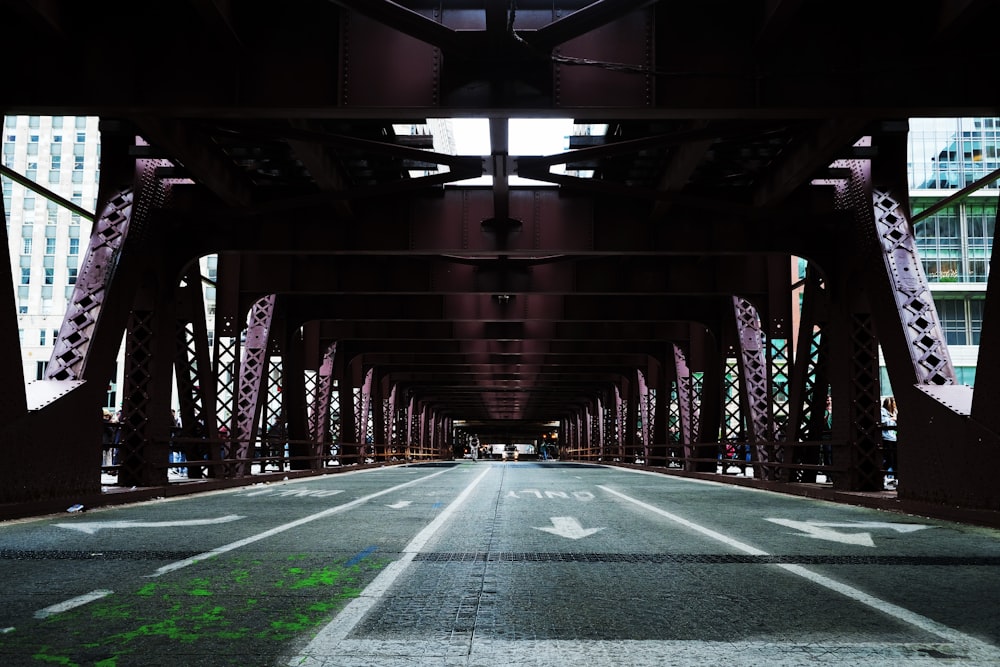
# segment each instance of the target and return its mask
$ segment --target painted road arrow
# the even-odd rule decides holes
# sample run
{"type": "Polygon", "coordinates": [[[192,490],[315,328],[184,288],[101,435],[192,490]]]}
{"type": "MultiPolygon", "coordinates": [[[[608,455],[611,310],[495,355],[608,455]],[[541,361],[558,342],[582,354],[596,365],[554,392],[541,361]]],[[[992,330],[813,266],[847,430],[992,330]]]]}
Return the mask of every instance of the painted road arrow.
{"type": "Polygon", "coordinates": [[[178,520],[174,521],[144,522],[128,520],[112,521],[61,523],[55,524],[56,526],[80,531],[89,534],[93,534],[102,529],[125,528],[146,528],[179,527],[211,525],[235,521],[245,517],[238,515],[227,515],[221,517],[206,519],[178,520]]]}
{"type": "Polygon", "coordinates": [[[596,528],[584,529],[575,517],[551,517],[552,526],[540,527],[532,527],[538,530],[548,532],[555,535],[572,539],[579,539],[594,534],[604,528],[596,528]]]}
{"type": "Polygon", "coordinates": [[[869,532],[847,533],[834,530],[834,528],[873,529],[887,529],[902,533],[914,532],[923,529],[933,527],[926,525],[883,522],[829,522],[809,521],[805,522],[786,519],[768,518],[767,521],[788,527],[802,532],[806,537],[862,546],[875,547],[874,542],[869,532]]]}

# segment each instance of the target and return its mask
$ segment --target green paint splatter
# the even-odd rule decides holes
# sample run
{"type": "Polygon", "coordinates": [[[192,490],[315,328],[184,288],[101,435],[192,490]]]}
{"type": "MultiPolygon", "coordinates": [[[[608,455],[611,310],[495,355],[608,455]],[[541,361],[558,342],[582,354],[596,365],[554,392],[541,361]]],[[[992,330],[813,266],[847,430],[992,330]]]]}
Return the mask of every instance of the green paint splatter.
{"type": "Polygon", "coordinates": [[[172,581],[166,578],[139,586],[132,595],[121,593],[36,623],[26,632],[0,637],[0,651],[19,651],[21,655],[32,655],[36,662],[78,667],[78,663],[98,667],[116,667],[123,660],[136,659],[139,651],[161,656],[172,650],[201,651],[222,656],[230,646],[245,656],[249,650],[267,653],[275,643],[288,641],[328,622],[350,599],[358,596],[371,574],[389,562],[370,559],[348,566],[343,562],[306,564],[304,554],[288,558],[297,564],[282,570],[280,562],[234,559],[219,576],[200,576],[172,581]]]}
{"type": "Polygon", "coordinates": [[[291,585],[292,590],[323,585],[328,586],[334,585],[344,574],[339,570],[334,568],[325,567],[309,575],[303,579],[291,585]]]}
{"type": "Polygon", "coordinates": [[[64,656],[51,655],[46,652],[51,647],[45,646],[39,649],[32,657],[35,660],[42,662],[54,664],[65,665],[71,667],[80,667],[77,663],[73,662],[71,658],[64,656]]]}

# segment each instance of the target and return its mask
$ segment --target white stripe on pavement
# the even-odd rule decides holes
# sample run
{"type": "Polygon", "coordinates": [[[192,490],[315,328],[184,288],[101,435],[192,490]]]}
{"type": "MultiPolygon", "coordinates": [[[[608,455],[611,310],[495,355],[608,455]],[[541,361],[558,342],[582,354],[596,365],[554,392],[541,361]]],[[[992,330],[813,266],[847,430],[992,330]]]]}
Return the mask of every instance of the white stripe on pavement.
{"type": "MultiPolygon", "coordinates": [[[[977,652],[983,657],[988,657],[993,660],[1000,660],[1000,649],[921,615],[866,593],[799,565],[779,563],[773,565],[828,589],[836,592],[904,622],[942,638],[950,642],[961,645],[977,652]]],[[[615,496],[668,519],[747,554],[768,557],[768,553],[654,506],[621,493],[605,486],[598,485],[599,488],[615,496]]]]}
{"type": "Polygon", "coordinates": [[[38,619],[44,619],[56,614],[60,613],[102,598],[113,593],[113,591],[105,589],[98,589],[51,606],[42,609],[35,612],[34,616],[38,619]]]}
{"type": "Polygon", "coordinates": [[[451,469],[446,469],[363,497],[347,503],[326,509],[322,511],[276,527],[263,532],[214,549],[158,568],[150,577],[156,577],[233,550],[325,517],[341,512],[365,503],[370,500],[425,481],[449,471],[451,469]]]}
{"type": "Polygon", "coordinates": [[[288,665],[298,665],[310,660],[312,656],[324,656],[335,650],[338,645],[354,628],[363,617],[381,598],[433,536],[465,501],[492,468],[487,468],[474,479],[438,516],[417,534],[403,550],[401,558],[389,564],[365,589],[360,596],[354,599],[327,625],[314,638],[302,651],[300,655],[289,660],[288,665]]]}

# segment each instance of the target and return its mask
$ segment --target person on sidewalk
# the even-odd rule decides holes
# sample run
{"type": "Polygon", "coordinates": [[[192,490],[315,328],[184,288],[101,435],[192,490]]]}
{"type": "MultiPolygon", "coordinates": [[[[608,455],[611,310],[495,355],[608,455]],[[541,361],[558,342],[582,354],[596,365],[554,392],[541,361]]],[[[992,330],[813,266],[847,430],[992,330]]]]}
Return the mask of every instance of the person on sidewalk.
{"type": "Polygon", "coordinates": [[[881,411],[882,444],[883,456],[883,469],[885,473],[885,488],[896,489],[898,472],[897,453],[897,409],[894,397],[888,397],[883,400],[881,411]]]}

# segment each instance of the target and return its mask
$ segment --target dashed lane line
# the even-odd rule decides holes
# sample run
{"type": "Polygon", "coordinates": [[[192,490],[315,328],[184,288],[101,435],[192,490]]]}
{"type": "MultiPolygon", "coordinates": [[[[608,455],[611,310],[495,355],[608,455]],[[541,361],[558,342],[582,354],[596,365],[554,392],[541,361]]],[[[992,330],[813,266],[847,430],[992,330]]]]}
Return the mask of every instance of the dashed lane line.
{"type": "Polygon", "coordinates": [[[420,552],[451,516],[466,500],[489,472],[491,468],[487,468],[474,479],[440,514],[417,534],[403,550],[401,558],[389,564],[365,589],[360,596],[354,599],[326,626],[317,635],[302,651],[300,655],[288,661],[288,665],[297,665],[310,660],[310,656],[326,655],[334,651],[340,642],[344,640],[369,610],[375,605],[420,552]]]}
{"type": "Polygon", "coordinates": [[[367,502],[373,499],[425,481],[452,470],[447,469],[416,479],[412,480],[354,500],[275,527],[263,532],[216,548],[211,550],[158,568],[150,577],[158,577],[196,563],[228,552],[306,524],[347,510],[367,502]]]}
{"type": "Polygon", "coordinates": [[[38,610],[34,615],[36,619],[44,619],[59,613],[61,613],[107,596],[113,593],[113,590],[103,589],[99,589],[90,592],[38,610]]]}

